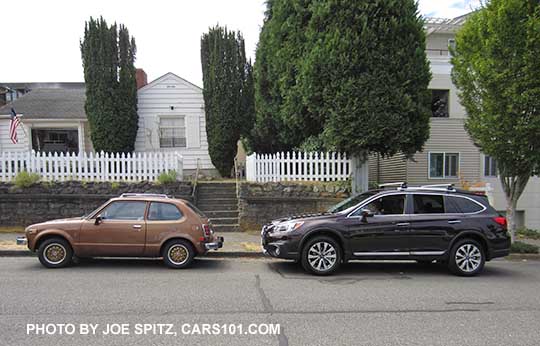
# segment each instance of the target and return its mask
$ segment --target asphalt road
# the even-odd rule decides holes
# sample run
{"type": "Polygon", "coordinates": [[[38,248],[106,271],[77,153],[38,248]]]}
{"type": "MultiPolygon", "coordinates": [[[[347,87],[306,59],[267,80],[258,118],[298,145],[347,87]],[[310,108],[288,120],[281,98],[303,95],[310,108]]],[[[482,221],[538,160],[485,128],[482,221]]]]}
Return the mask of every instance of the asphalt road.
{"type": "Polygon", "coordinates": [[[540,345],[540,261],[523,262],[495,261],[487,264],[483,275],[473,278],[454,277],[436,265],[426,267],[413,263],[381,263],[357,262],[347,265],[338,275],[322,278],[305,275],[294,263],[264,259],[198,259],[191,269],[181,271],[165,269],[159,261],[135,260],[90,260],[66,269],[48,270],[41,267],[36,258],[0,258],[0,345],[296,345],[540,345]],[[186,331],[192,331],[196,324],[243,324],[243,331],[252,323],[280,323],[280,335],[182,335],[182,326],[189,325],[186,331]],[[54,324],[58,323],[99,324],[96,335],[41,335],[27,334],[27,324],[54,324]],[[174,324],[175,335],[134,335],[134,325],[143,324],[174,324]],[[106,324],[128,324],[130,335],[101,335],[106,324]]]}

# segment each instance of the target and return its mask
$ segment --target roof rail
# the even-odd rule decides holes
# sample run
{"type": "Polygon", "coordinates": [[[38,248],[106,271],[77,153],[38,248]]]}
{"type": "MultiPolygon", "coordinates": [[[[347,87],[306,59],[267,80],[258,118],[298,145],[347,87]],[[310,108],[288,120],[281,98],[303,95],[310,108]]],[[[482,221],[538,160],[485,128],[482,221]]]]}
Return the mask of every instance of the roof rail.
{"type": "Polygon", "coordinates": [[[165,198],[169,198],[169,196],[165,194],[161,194],[145,193],[124,193],[119,197],[123,198],[136,197],[152,197],[165,198]]]}
{"type": "Polygon", "coordinates": [[[388,183],[380,184],[378,186],[379,188],[392,187],[396,187],[404,189],[408,188],[407,187],[407,183],[405,182],[396,182],[392,183],[388,183]]]}
{"type": "Polygon", "coordinates": [[[453,191],[451,190],[455,191],[454,184],[452,183],[447,183],[445,184],[436,184],[426,185],[422,185],[421,188],[427,188],[425,189],[432,188],[445,188],[448,190],[453,191]]]}

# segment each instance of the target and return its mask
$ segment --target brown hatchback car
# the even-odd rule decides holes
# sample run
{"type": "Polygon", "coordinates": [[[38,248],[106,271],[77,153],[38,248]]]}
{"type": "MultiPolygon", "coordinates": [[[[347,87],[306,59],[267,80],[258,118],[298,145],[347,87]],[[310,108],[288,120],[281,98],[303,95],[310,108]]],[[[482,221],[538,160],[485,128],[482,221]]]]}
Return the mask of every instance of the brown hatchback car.
{"type": "Polygon", "coordinates": [[[25,229],[26,236],[18,240],[18,243],[26,243],[31,251],[37,252],[40,261],[46,268],[59,268],[69,265],[73,256],[81,258],[88,257],[162,257],[166,265],[172,268],[184,268],[189,266],[195,256],[204,254],[210,249],[216,250],[222,247],[224,238],[215,236],[208,218],[194,206],[185,200],[170,198],[165,195],[149,194],[124,194],[117,198],[113,198],[91,213],[82,217],[49,221],[31,225],[25,229]]]}

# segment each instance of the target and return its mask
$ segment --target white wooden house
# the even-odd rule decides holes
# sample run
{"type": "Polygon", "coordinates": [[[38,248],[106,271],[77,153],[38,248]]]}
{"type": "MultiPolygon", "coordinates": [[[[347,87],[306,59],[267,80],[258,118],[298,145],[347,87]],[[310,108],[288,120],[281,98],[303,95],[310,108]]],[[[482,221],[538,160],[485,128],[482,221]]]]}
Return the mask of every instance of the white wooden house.
{"type": "Polygon", "coordinates": [[[135,151],[175,151],[180,152],[184,159],[184,171],[191,171],[197,169],[197,160],[200,169],[207,173],[215,173],[215,169],[211,162],[208,152],[208,145],[206,132],[204,102],[202,89],[180,77],[172,73],[167,73],[139,89],[138,96],[139,129],[135,145],[135,151]]]}
{"type": "MultiPolygon", "coordinates": [[[[90,135],[91,130],[84,110],[85,94],[84,83],[47,83],[46,85],[26,82],[29,92],[12,102],[0,107],[0,152],[20,152],[32,150],[46,152],[66,152],[76,153],[93,151],[90,135]],[[10,111],[13,106],[23,122],[17,131],[19,140],[17,144],[12,144],[9,135],[10,111]]],[[[206,174],[218,174],[209,157],[205,122],[204,103],[202,89],[172,73],[167,73],[148,84],[139,82],[138,100],[139,128],[135,145],[135,152],[179,152],[183,158],[184,177],[191,174],[198,168],[206,174]]]]}

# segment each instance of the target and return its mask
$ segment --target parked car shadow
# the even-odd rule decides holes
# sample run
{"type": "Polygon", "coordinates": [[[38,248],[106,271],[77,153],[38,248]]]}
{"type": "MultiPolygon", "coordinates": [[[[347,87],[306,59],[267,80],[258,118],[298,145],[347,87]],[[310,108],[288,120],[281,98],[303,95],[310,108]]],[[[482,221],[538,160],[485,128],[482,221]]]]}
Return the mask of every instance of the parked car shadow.
{"type": "MultiPolygon", "coordinates": [[[[419,277],[456,277],[451,274],[445,265],[436,263],[426,264],[422,264],[412,261],[352,261],[342,266],[337,272],[330,276],[317,276],[311,275],[305,272],[299,263],[288,261],[276,261],[268,264],[272,269],[286,279],[303,279],[310,278],[321,281],[352,280],[356,281],[363,280],[413,279],[419,277]]],[[[486,263],[483,272],[477,277],[500,277],[511,278],[520,276],[519,272],[515,271],[507,267],[493,266],[492,263],[486,263]]]]}
{"type": "MultiPolygon", "coordinates": [[[[227,264],[219,261],[202,258],[195,258],[192,264],[188,268],[177,270],[167,268],[161,259],[151,258],[80,258],[68,268],[97,269],[106,269],[136,270],[147,269],[151,268],[156,270],[181,271],[199,270],[220,271],[226,269],[227,264]]],[[[38,262],[37,266],[41,266],[38,262]]]]}

